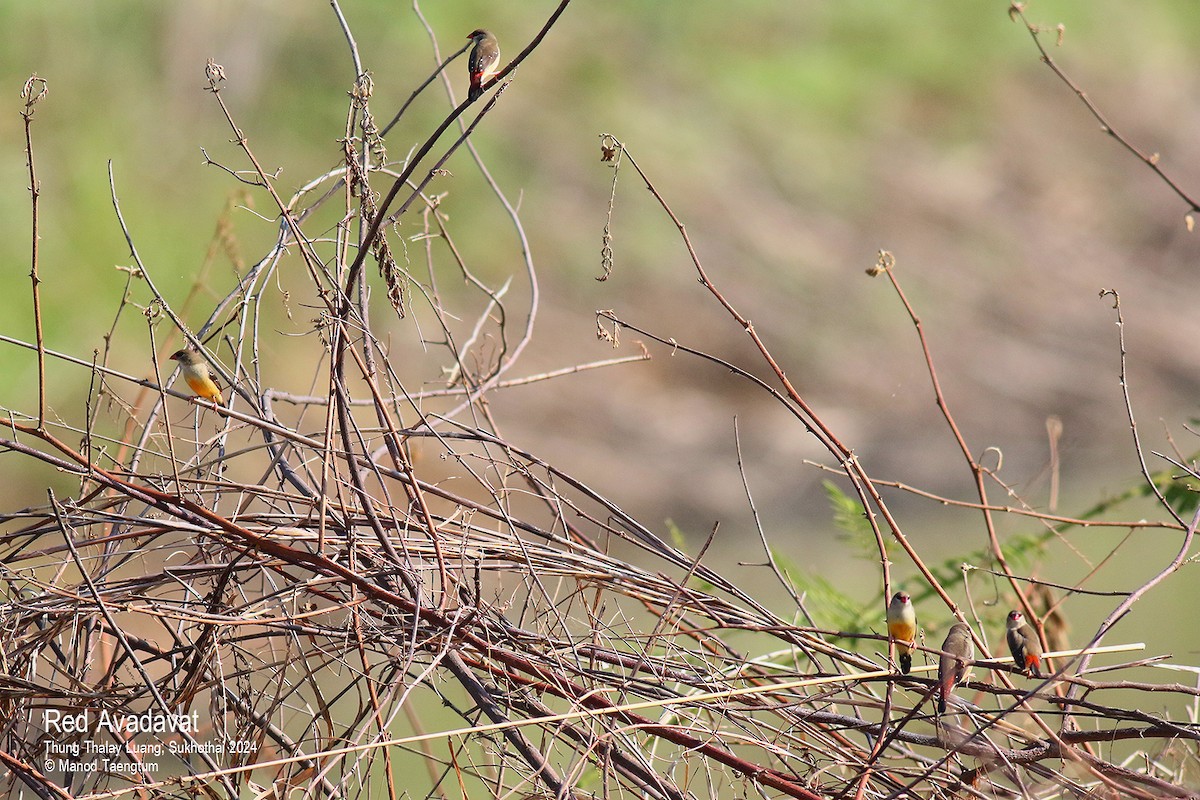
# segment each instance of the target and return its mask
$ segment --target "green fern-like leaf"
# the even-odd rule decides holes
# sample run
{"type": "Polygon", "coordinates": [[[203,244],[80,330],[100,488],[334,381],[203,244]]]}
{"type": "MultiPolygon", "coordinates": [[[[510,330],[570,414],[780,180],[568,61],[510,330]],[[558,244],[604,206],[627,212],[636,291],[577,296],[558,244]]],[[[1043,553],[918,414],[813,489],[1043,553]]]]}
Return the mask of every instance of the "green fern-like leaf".
{"type": "MultiPolygon", "coordinates": [[[[838,537],[853,547],[860,558],[878,560],[878,549],[874,533],[868,521],[864,507],[858,500],[842,491],[834,482],[827,480],[822,482],[827,499],[830,503],[834,525],[838,532],[838,537]]],[[[893,543],[885,542],[885,548],[890,553],[893,543]]]]}

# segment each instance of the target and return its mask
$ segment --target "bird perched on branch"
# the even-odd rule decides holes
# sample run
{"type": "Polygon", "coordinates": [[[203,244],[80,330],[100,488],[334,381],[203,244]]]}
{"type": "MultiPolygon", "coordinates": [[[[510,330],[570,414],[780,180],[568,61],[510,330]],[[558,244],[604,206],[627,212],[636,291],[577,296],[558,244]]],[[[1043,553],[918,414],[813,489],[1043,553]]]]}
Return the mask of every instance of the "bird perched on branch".
{"type": "Polygon", "coordinates": [[[964,680],[974,654],[974,647],[969,626],[963,622],[959,622],[952,626],[941,648],[943,652],[939,659],[938,677],[940,690],[938,702],[938,713],[943,714],[946,709],[947,698],[955,685],[964,680]]]}
{"type": "Polygon", "coordinates": [[[187,385],[199,396],[218,405],[224,405],[222,393],[212,378],[208,365],[196,350],[189,349],[181,349],[170,356],[170,359],[178,362],[187,385]]]}
{"type": "Polygon", "coordinates": [[[475,43],[469,55],[468,64],[470,83],[468,98],[472,102],[483,94],[482,84],[496,75],[499,70],[500,50],[496,36],[485,29],[477,29],[466,37],[475,43]]]}
{"type": "Polygon", "coordinates": [[[1036,633],[1024,620],[1023,614],[1017,610],[1013,610],[1008,614],[1006,635],[1008,644],[1016,666],[1033,677],[1041,677],[1040,666],[1043,650],[1039,639],[1036,633]]]}
{"type": "Polygon", "coordinates": [[[904,592],[898,592],[892,597],[887,609],[887,623],[889,636],[895,641],[901,673],[909,674],[912,664],[912,652],[917,631],[917,625],[915,612],[910,595],[904,592]]]}

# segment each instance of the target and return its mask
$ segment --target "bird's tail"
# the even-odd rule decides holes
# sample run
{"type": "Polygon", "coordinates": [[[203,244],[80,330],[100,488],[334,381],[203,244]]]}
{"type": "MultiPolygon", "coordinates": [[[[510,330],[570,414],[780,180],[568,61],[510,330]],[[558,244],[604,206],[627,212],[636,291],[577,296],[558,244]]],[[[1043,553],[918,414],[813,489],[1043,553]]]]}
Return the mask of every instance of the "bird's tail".
{"type": "Polygon", "coordinates": [[[956,678],[954,669],[942,670],[940,677],[940,689],[938,701],[938,715],[946,713],[947,699],[955,684],[956,678]]]}

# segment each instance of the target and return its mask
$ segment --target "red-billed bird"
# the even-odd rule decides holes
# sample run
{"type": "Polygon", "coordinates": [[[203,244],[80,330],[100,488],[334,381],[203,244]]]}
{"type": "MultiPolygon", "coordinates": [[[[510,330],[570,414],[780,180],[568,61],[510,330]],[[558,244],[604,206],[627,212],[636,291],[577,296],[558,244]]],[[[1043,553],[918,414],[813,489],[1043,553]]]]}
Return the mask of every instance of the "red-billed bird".
{"type": "Polygon", "coordinates": [[[1023,614],[1017,610],[1013,610],[1008,614],[1006,635],[1008,644],[1016,666],[1023,671],[1034,677],[1041,677],[1040,664],[1043,652],[1041,644],[1036,633],[1024,620],[1023,614]]]}
{"type": "Polygon", "coordinates": [[[499,70],[500,52],[498,41],[494,34],[484,29],[476,29],[467,38],[474,41],[474,46],[469,55],[468,64],[470,83],[468,99],[474,101],[483,94],[482,84],[496,75],[499,70]]]}
{"type": "Polygon", "coordinates": [[[938,672],[940,691],[938,702],[938,714],[945,713],[947,699],[954,686],[964,680],[974,654],[974,647],[969,626],[963,622],[959,622],[952,626],[941,648],[943,652],[939,659],[939,668],[938,672]]]}
{"type": "Polygon", "coordinates": [[[904,592],[897,592],[892,598],[888,606],[886,616],[889,635],[895,642],[901,673],[906,674],[910,672],[912,661],[911,655],[917,632],[917,624],[915,612],[910,595],[904,592]]]}

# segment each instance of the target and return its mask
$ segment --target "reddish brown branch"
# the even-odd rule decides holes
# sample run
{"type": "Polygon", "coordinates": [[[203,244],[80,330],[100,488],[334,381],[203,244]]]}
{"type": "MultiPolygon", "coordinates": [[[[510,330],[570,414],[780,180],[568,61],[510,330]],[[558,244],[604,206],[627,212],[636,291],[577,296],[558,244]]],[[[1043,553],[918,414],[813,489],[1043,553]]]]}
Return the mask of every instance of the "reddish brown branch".
{"type": "MultiPolygon", "coordinates": [[[[1041,59],[1051,70],[1076,96],[1084,105],[1088,111],[1100,124],[1102,131],[1111,137],[1153,171],[1170,189],[1188,205],[1193,212],[1200,210],[1200,205],[1186,192],[1163,170],[1159,153],[1148,154],[1137,147],[1126,137],[1119,133],[1082,88],[1072,80],[1051,56],[1041,41],[1039,27],[1029,21],[1024,12],[1025,4],[1014,0],[1010,7],[1010,16],[1021,21],[1026,28],[1040,53],[1041,59]]],[[[1061,25],[1059,33],[1061,39],[1061,25]]]]}

